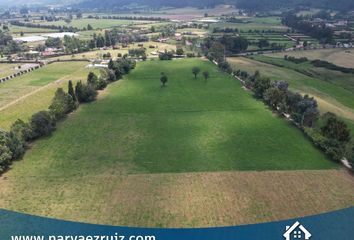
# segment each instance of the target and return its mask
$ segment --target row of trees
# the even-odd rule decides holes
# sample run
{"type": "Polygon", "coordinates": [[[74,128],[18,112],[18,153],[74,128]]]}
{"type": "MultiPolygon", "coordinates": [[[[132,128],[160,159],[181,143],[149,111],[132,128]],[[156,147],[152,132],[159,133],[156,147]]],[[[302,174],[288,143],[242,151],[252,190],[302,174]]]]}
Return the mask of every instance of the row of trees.
{"type": "Polygon", "coordinates": [[[31,23],[25,22],[15,21],[11,21],[11,25],[18,26],[26,27],[31,28],[39,28],[48,29],[57,30],[60,32],[76,32],[80,30],[80,29],[75,27],[69,26],[68,26],[48,25],[31,23]]]}
{"type": "Polygon", "coordinates": [[[317,146],[321,149],[332,159],[336,161],[339,161],[346,157],[348,159],[354,164],[354,147],[351,142],[350,131],[346,123],[342,120],[332,113],[327,113],[321,116],[318,109],[317,101],[312,97],[293,92],[289,90],[289,84],[284,81],[272,81],[268,78],[263,76],[257,71],[254,75],[249,75],[239,70],[234,72],[234,74],[244,80],[245,86],[253,91],[256,98],[262,100],[273,110],[285,116],[296,124],[313,142],[317,146]]]}
{"type": "MultiPolygon", "coordinates": [[[[168,82],[168,76],[163,72],[161,72],[160,77],[161,87],[165,87],[167,82],[168,82]]],[[[198,67],[193,67],[192,70],[192,74],[193,74],[195,79],[197,79],[197,76],[201,73],[201,69],[198,67]]],[[[206,83],[210,76],[210,75],[208,71],[206,70],[202,72],[202,74],[205,80],[206,83]]]]}
{"type": "Polygon", "coordinates": [[[42,137],[50,135],[56,129],[56,123],[64,118],[78,107],[80,103],[85,103],[95,101],[97,94],[97,90],[101,90],[105,88],[108,83],[118,80],[121,77],[135,67],[135,62],[125,59],[112,62],[113,65],[112,69],[107,70],[103,70],[99,76],[91,72],[88,75],[86,84],[79,80],[74,88],[72,81],[68,81],[68,89],[66,93],[62,88],[58,88],[53,98],[48,110],[38,112],[32,115],[28,123],[25,122],[19,119],[13,123],[9,131],[0,130],[0,173],[1,173],[7,170],[14,160],[19,159],[24,153],[30,142],[42,137]]]}

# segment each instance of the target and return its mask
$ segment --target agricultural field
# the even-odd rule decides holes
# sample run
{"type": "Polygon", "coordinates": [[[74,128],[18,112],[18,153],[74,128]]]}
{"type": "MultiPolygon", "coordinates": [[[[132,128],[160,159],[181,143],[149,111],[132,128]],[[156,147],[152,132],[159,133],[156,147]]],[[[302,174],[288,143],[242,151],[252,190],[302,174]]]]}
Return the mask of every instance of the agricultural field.
{"type": "Polygon", "coordinates": [[[24,33],[24,36],[28,35],[32,35],[35,33],[49,33],[54,32],[57,30],[42,28],[33,28],[20,26],[10,25],[9,30],[10,28],[11,35],[12,33],[14,37],[20,37],[20,34],[21,32],[24,33]]]}
{"type": "Polygon", "coordinates": [[[274,220],[307,215],[347,207],[353,205],[354,184],[350,175],[328,159],[305,138],[300,131],[284,120],[276,117],[260,102],[255,101],[250,93],[241,88],[241,84],[232,77],[219,71],[211,62],[198,59],[139,62],[136,69],[122,80],[112,84],[101,94],[96,102],[83,105],[60,124],[52,136],[35,142],[21,160],[15,163],[10,171],[0,179],[0,207],[27,213],[77,221],[128,226],[161,227],[192,227],[232,225],[274,220]],[[210,72],[210,77],[206,82],[200,75],[196,80],[190,71],[194,65],[210,72]],[[160,86],[160,72],[164,72],[169,78],[166,88],[160,86]]]}
{"type": "Polygon", "coordinates": [[[54,93],[58,87],[67,88],[67,84],[69,80],[77,81],[80,80],[85,80],[90,69],[86,69],[83,67],[89,63],[86,62],[65,62],[61,63],[54,63],[32,72],[15,78],[0,84],[0,128],[5,129],[9,129],[12,123],[19,118],[26,120],[34,113],[38,111],[47,109],[54,95],[54,93]]]}
{"type": "Polygon", "coordinates": [[[282,53],[278,53],[270,54],[267,56],[283,58],[285,54],[286,55],[296,57],[296,58],[305,57],[312,60],[316,59],[320,59],[326,61],[331,62],[339,66],[341,66],[345,67],[352,68],[354,67],[353,63],[354,61],[354,50],[352,49],[326,49],[322,50],[302,51],[297,51],[282,53]]]}
{"type": "MultiPolygon", "coordinates": [[[[51,59],[56,60],[68,60],[73,59],[77,60],[78,59],[102,59],[104,54],[110,53],[112,57],[112,58],[116,58],[118,54],[122,54],[123,55],[128,53],[129,49],[140,48],[138,43],[134,43],[136,44],[131,44],[129,45],[125,48],[121,47],[120,49],[111,49],[111,48],[104,50],[96,50],[77,54],[61,56],[59,57],[54,57],[51,59]]],[[[146,50],[147,57],[154,57],[152,56],[158,57],[155,55],[150,54],[153,52],[163,51],[168,50],[166,51],[176,50],[176,46],[171,44],[155,42],[142,42],[144,48],[145,46],[146,50]],[[149,48],[150,45],[155,46],[155,48],[149,48]]]]}
{"type": "Polygon", "coordinates": [[[350,125],[354,127],[354,75],[342,73],[337,71],[333,71],[322,68],[316,68],[307,63],[297,64],[284,60],[281,58],[275,58],[259,55],[261,56],[253,56],[252,59],[246,58],[230,58],[229,61],[235,69],[240,69],[248,72],[252,75],[257,69],[264,75],[276,81],[284,80],[289,82],[291,90],[292,89],[299,92],[308,94],[315,97],[319,104],[319,108],[323,114],[324,113],[329,111],[337,114],[347,120],[350,125]]]}
{"type": "Polygon", "coordinates": [[[0,63],[0,78],[8,76],[16,72],[16,69],[14,68],[18,67],[18,64],[8,64],[0,63]]]}
{"type": "Polygon", "coordinates": [[[45,21],[39,21],[34,23],[45,25],[65,26],[69,26],[74,27],[81,29],[86,28],[89,23],[94,29],[103,29],[117,27],[125,25],[138,24],[142,24],[149,23],[149,21],[140,21],[126,20],[106,19],[74,19],[69,24],[64,21],[55,21],[51,22],[45,21]]]}
{"type": "Polygon", "coordinates": [[[261,31],[274,30],[272,31],[286,32],[288,28],[287,27],[282,25],[281,23],[281,19],[277,17],[266,17],[260,18],[253,17],[255,18],[241,18],[239,19],[244,21],[240,23],[224,22],[222,22],[211,24],[210,28],[236,28],[240,31],[244,31],[245,32],[250,30],[254,31],[255,30],[261,31]]]}

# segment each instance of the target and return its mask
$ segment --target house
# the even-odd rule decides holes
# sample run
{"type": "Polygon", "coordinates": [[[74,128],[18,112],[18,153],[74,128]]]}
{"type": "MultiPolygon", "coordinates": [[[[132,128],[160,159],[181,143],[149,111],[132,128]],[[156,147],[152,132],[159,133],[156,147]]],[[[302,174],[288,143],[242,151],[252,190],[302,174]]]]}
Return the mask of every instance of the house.
{"type": "Polygon", "coordinates": [[[311,237],[312,236],[310,232],[302,225],[297,221],[291,226],[286,226],[286,231],[283,235],[286,240],[309,240],[311,237]]]}

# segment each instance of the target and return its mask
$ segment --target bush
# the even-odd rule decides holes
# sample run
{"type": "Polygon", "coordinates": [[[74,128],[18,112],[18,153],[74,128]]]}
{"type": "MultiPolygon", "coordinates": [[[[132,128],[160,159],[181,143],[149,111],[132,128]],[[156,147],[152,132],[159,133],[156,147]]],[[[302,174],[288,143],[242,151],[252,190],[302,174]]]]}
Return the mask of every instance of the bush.
{"type": "Polygon", "coordinates": [[[41,111],[37,113],[36,113],[32,116],[30,120],[30,124],[32,131],[32,139],[35,139],[43,136],[47,136],[51,134],[55,128],[55,124],[56,124],[50,112],[46,111],[41,111]]]}
{"type": "Polygon", "coordinates": [[[16,135],[17,138],[25,142],[30,140],[31,139],[32,131],[30,125],[27,123],[26,123],[20,119],[17,119],[12,125],[10,129],[10,132],[15,135],[16,135]]]}

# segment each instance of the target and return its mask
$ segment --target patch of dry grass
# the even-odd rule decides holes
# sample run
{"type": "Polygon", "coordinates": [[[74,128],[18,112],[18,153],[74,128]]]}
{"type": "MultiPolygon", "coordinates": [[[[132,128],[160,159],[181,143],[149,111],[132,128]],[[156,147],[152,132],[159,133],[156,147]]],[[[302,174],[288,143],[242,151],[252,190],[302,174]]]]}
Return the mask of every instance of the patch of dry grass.
{"type": "Polygon", "coordinates": [[[49,181],[45,185],[32,186],[33,192],[21,195],[21,190],[15,186],[20,182],[25,188],[29,176],[18,179],[8,175],[6,180],[1,179],[0,206],[29,213],[71,220],[103,224],[148,227],[200,227],[233,225],[263,222],[306,216],[348,207],[354,206],[354,184],[353,177],[344,170],[322,170],[318,171],[279,171],[257,172],[225,172],[203,173],[161,174],[127,174],[123,171],[119,174],[113,174],[109,172],[99,175],[75,179],[75,185],[56,179],[49,181]],[[20,208],[14,206],[18,200],[27,202],[20,208]],[[47,200],[40,205],[34,205],[33,202],[40,202],[42,198],[47,200]],[[7,196],[15,196],[20,199],[8,199],[7,196]]]}

